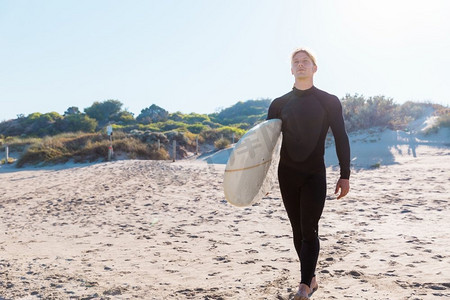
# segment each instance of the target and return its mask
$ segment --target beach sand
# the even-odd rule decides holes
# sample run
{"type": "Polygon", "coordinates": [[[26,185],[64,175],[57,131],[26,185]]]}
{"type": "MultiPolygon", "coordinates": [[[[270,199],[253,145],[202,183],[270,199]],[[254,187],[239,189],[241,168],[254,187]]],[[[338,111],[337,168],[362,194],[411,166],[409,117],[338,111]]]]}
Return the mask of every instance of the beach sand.
{"type": "MultiPolygon", "coordinates": [[[[222,185],[224,165],[213,165],[191,160],[172,162],[130,160],[86,165],[71,165],[38,169],[0,169],[0,208],[2,215],[0,222],[0,299],[292,299],[299,281],[299,264],[292,242],[290,225],[283,207],[278,187],[258,203],[248,208],[233,207],[224,200],[222,185]]],[[[311,299],[450,299],[450,184],[450,148],[420,146],[414,149],[414,156],[405,145],[391,150],[392,158],[389,164],[370,169],[354,168],[351,179],[351,193],[345,198],[337,201],[333,193],[339,170],[333,166],[327,169],[328,195],[325,209],[320,224],[321,252],[317,269],[317,277],[320,287],[311,299]]]]}

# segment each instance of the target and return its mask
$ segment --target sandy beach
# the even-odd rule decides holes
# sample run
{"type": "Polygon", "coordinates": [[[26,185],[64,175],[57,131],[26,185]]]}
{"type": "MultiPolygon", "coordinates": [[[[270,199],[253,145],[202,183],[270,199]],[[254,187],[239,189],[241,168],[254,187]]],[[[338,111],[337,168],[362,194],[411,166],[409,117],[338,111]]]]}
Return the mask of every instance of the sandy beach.
{"type": "MultiPolygon", "coordinates": [[[[0,168],[0,207],[2,214],[0,224],[0,299],[292,299],[299,281],[298,261],[291,238],[291,229],[283,207],[278,187],[258,203],[248,208],[233,207],[226,202],[222,189],[223,165],[187,160],[177,162],[128,160],[85,165],[70,165],[33,169],[0,168]]],[[[321,252],[317,272],[320,288],[311,299],[450,299],[450,189],[450,148],[419,145],[411,153],[409,145],[400,145],[390,150],[389,164],[381,164],[373,168],[353,168],[351,192],[346,198],[337,201],[333,193],[339,170],[335,167],[328,167],[328,195],[325,210],[320,225],[321,252]]]]}

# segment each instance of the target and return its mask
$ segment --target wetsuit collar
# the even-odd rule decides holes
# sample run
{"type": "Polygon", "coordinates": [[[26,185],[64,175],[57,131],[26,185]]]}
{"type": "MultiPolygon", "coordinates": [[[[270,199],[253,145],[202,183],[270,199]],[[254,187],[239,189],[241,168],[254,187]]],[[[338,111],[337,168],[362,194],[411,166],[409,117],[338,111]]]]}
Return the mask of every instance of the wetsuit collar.
{"type": "Polygon", "coordinates": [[[294,94],[298,96],[304,96],[308,95],[312,93],[316,90],[315,86],[313,86],[310,88],[306,90],[303,90],[297,89],[294,85],[293,90],[294,94]]]}

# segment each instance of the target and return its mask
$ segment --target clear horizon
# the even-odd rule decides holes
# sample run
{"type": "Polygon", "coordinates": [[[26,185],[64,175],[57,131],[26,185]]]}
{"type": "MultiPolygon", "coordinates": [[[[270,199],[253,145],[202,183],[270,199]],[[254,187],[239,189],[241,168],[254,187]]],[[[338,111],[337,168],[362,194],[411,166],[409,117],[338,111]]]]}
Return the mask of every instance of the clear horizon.
{"type": "Polygon", "coordinates": [[[415,1],[397,0],[339,1],[273,0],[221,1],[211,0],[175,1],[146,1],[126,3],[122,1],[22,1],[0,0],[0,121],[16,118],[18,114],[57,112],[61,114],[70,106],[76,106],[82,111],[96,101],[115,99],[121,101],[125,108],[137,116],[141,110],[155,104],[171,112],[180,111],[184,113],[210,113],[248,99],[275,98],[291,90],[293,80],[290,72],[289,55],[297,46],[307,46],[317,54],[318,70],[315,79],[315,86],[341,98],[347,94],[360,94],[366,97],[381,95],[391,98],[399,105],[407,101],[428,102],[449,106],[450,100],[445,91],[450,84],[450,80],[446,72],[450,67],[450,38],[450,22],[447,18],[450,2],[445,0],[415,1]]]}

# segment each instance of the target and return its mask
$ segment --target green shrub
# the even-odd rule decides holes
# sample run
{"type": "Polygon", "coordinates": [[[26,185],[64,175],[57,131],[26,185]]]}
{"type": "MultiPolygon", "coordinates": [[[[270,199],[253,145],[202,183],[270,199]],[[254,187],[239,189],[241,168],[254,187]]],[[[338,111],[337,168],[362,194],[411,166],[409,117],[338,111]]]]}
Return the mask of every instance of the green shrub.
{"type": "Polygon", "coordinates": [[[353,96],[347,94],[342,100],[343,113],[346,124],[347,131],[353,131],[375,127],[390,127],[395,111],[396,106],[393,102],[393,98],[388,98],[384,96],[377,96],[366,99],[362,96],[357,94],[353,96]]]}
{"type": "Polygon", "coordinates": [[[150,107],[143,109],[136,119],[139,123],[146,124],[161,122],[163,122],[167,121],[169,117],[169,112],[164,109],[154,104],[153,103],[150,107]]]}
{"type": "Polygon", "coordinates": [[[156,123],[156,126],[160,129],[158,130],[164,132],[166,131],[170,131],[174,130],[185,131],[187,130],[187,124],[170,120],[165,122],[156,123]]]}
{"type": "Polygon", "coordinates": [[[142,124],[138,124],[138,129],[141,130],[147,130],[155,132],[159,132],[161,131],[160,127],[156,126],[158,125],[154,123],[146,125],[142,124]]]}
{"type": "Polygon", "coordinates": [[[219,128],[215,129],[206,130],[201,132],[200,135],[206,143],[212,143],[217,140],[223,138],[221,137],[226,138],[229,140],[231,140],[234,133],[235,139],[236,140],[237,140],[245,134],[246,130],[241,129],[234,127],[228,126],[224,126],[219,128]]]}
{"type": "Polygon", "coordinates": [[[195,134],[199,134],[203,131],[204,131],[209,128],[208,127],[200,123],[195,123],[197,124],[188,125],[187,128],[188,131],[195,134]]]}
{"type": "Polygon", "coordinates": [[[224,126],[217,129],[216,129],[218,133],[226,135],[230,135],[231,136],[234,132],[235,136],[239,136],[239,137],[245,134],[246,130],[237,128],[235,127],[228,126],[224,126]]]}
{"type": "Polygon", "coordinates": [[[80,131],[87,132],[94,132],[98,125],[98,123],[95,119],[91,118],[85,114],[72,114],[65,117],[58,122],[57,125],[60,132],[76,132],[80,131]]]}
{"type": "Polygon", "coordinates": [[[229,126],[244,130],[246,131],[247,130],[251,129],[251,127],[255,124],[251,125],[248,123],[239,123],[237,124],[233,124],[229,125],[229,126]]]}
{"type": "Polygon", "coordinates": [[[183,115],[183,122],[187,123],[188,124],[193,124],[205,122],[209,122],[211,121],[208,115],[204,114],[190,113],[191,114],[183,115]]]}
{"type": "Polygon", "coordinates": [[[221,124],[210,121],[203,121],[202,124],[206,126],[213,129],[218,128],[220,128],[222,125],[221,124]]]}
{"type": "Polygon", "coordinates": [[[15,158],[9,157],[8,156],[8,161],[6,161],[6,158],[1,159],[0,161],[0,165],[7,164],[11,164],[15,162],[16,160],[15,158]]]}
{"type": "Polygon", "coordinates": [[[122,109],[123,104],[118,100],[111,99],[101,102],[95,101],[91,106],[84,109],[84,112],[91,118],[96,120],[102,126],[110,121],[110,120],[117,121],[117,117],[119,116],[122,109]]]}
{"type": "Polygon", "coordinates": [[[211,120],[218,123],[225,125],[240,123],[246,122],[252,124],[260,120],[264,120],[266,117],[268,108],[269,108],[271,101],[270,99],[262,99],[260,100],[253,100],[241,101],[230,107],[222,110],[218,113],[213,114],[209,115],[211,120]]]}
{"type": "Polygon", "coordinates": [[[215,148],[219,150],[221,150],[229,147],[231,144],[230,140],[229,140],[225,138],[221,138],[215,142],[214,143],[215,148]]]}

